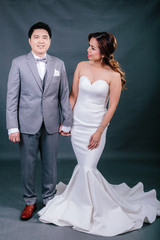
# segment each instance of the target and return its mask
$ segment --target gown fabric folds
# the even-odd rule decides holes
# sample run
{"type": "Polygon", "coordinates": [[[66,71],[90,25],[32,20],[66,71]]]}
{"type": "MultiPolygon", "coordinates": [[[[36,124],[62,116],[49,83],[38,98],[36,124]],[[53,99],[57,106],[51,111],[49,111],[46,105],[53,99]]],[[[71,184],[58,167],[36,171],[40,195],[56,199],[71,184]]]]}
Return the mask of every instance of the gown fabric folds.
{"type": "Polygon", "coordinates": [[[160,203],[156,197],[156,191],[152,190],[148,192],[144,192],[142,182],[131,188],[124,183],[117,185],[110,184],[101,174],[97,168],[97,164],[103,151],[105,144],[107,128],[104,131],[101,138],[100,145],[92,151],[87,148],[91,135],[97,130],[106,112],[106,107],[109,97],[109,86],[107,82],[100,79],[91,84],[90,80],[85,76],[81,76],[79,80],[79,92],[76,104],[74,108],[73,115],[74,122],[71,133],[71,141],[77,160],[77,164],[74,170],[71,178],[67,186],[61,182],[57,186],[57,193],[55,197],[47,203],[45,207],[38,212],[40,221],[47,223],[52,223],[61,226],[71,226],[76,230],[83,232],[101,236],[113,236],[141,228],[144,222],[151,223],[155,221],[157,215],[160,215],[160,203]]]}

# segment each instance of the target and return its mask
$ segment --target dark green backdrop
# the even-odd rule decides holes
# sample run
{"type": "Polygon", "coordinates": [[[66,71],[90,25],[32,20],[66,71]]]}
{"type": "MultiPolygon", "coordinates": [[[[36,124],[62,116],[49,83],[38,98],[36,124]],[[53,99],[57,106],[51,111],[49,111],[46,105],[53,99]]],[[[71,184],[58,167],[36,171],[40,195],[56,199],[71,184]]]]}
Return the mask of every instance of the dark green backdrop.
{"type": "MultiPolygon", "coordinates": [[[[5,160],[18,159],[18,145],[8,142],[5,120],[6,91],[8,74],[11,64],[11,60],[15,57],[26,53],[30,51],[30,47],[28,43],[27,34],[29,27],[38,21],[43,21],[49,24],[52,30],[53,34],[52,44],[48,53],[54,55],[62,59],[65,63],[68,75],[70,88],[71,87],[74,70],[78,62],[83,60],[87,60],[86,51],[88,46],[87,37],[90,32],[103,31],[107,31],[113,33],[117,39],[118,45],[115,57],[120,63],[126,73],[127,85],[128,90],[122,92],[121,98],[118,107],[110,125],[107,135],[107,141],[103,156],[104,158],[123,159],[121,158],[133,159],[137,158],[146,159],[160,159],[159,148],[160,129],[159,118],[160,92],[159,67],[159,46],[158,29],[160,21],[160,16],[159,12],[160,6],[159,1],[154,0],[150,1],[134,0],[47,0],[0,0],[0,39],[1,43],[0,68],[0,159],[5,160]]],[[[70,138],[60,138],[59,159],[65,157],[70,158],[74,158],[70,138]]]]}

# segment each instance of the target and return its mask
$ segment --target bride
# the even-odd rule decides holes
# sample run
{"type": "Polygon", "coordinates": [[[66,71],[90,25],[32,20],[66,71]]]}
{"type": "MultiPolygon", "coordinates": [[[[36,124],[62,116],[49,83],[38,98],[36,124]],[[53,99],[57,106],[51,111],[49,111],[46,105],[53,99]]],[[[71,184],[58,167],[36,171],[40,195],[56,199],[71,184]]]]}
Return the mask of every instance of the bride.
{"type": "Polygon", "coordinates": [[[137,229],[141,228],[144,222],[152,223],[160,213],[160,203],[156,198],[156,193],[154,189],[144,194],[143,188],[143,184],[139,183],[131,189],[125,183],[118,185],[113,185],[107,182],[97,169],[97,165],[105,145],[106,133],[111,120],[118,104],[122,88],[124,88],[125,83],[124,74],[120,68],[118,62],[114,60],[113,54],[117,45],[115,37],[111,34],[106,32],[90,33],[88,39],[89,41],[88,56],[89,61],[81,62],[77,65],[74,76],[72,88],[70,95],[70,102],[73,112],[73,126],[71,132],[71,139],[73,148],[78,162],[75,168],[69,183],[66,187],[62,183],[58,185],[58,194],[51,200],[47,204],[39,213],[41,221],[45,223],[52,223],[61,226],[71,226],[76,230],[101,236],[113,236],[137,229]],[[108,111],[106,108],[108,102],[108,111]]]}

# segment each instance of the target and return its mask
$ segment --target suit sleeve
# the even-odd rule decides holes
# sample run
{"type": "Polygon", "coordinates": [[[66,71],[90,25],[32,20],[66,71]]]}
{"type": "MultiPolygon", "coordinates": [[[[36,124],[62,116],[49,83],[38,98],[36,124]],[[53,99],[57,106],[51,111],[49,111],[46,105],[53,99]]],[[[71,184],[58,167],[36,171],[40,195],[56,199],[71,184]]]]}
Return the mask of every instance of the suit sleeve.
{"type": "Polygon", "coordinates": [[[12,65],[9,73],[7,91],[7,95],[6,112],[6,117],[7,129],[16,128],[18,128],[18,107],[20,88],[20,80],[19,69],[14,59],[12,62],[12,65]]]}
{"type": "Polygon", "coordinates": [[[67,76],[65,68],[64,63],[62,64],[61,75],[60,92],[60,102],[61,108],[63,119],[63,125],[66,126],[70,126],[71,128],[72,124],[72,112],[69,100],[69,89],[67,76]]]}

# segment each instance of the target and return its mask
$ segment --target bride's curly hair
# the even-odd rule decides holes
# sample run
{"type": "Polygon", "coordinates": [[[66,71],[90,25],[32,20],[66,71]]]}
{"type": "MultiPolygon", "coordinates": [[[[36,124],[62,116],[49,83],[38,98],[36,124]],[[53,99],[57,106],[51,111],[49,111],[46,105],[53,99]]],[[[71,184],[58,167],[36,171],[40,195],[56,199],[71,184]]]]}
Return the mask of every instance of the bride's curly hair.
{"type": "Polygon", "coordinates": [[[115,72],[119,72],[121,76],[122,89],[124,89],[124,87],[126,82],[125,77],[124,79],[125,74],[120,67],[119,63],[115,60],[114,61],[114,56],[113,54],[117,46],[117,42],[116,39],[113,35],[113,34],[106,32],[98,32],[94,33],[90,33],[88,37],[89,42],[91,38],[96,38],[97,42],[98,40],[99,48],[100,50],[102,55],[104,55],[104,56],[102,60],[105,64],[110,66],[115,72]]]}

